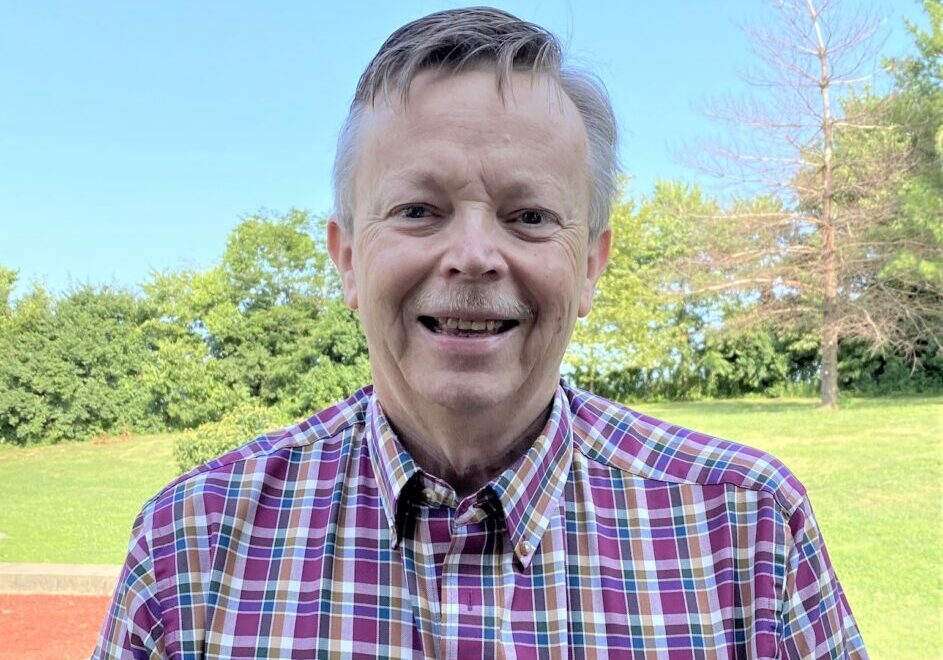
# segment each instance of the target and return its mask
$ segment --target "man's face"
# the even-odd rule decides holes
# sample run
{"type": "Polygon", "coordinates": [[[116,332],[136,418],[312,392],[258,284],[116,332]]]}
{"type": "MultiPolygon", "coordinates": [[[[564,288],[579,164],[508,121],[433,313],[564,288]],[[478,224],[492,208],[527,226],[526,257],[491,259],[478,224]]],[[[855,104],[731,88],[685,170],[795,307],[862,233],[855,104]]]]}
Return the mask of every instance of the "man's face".
{"type": "Polygon", "coordinates": [[[593,287],[608,257],[609,233],[589,245],[587,219],[589,189],[584,128],[575,106],[550,78],[514,73],[502,100],[492,71],[472,70],[454,76],[423,72],[412,83],[407,104],[379,102],[363,116],[354,190],[354,225],[351,235],[332,223],[329,227],[329,248],[341,272],[347,305],[359,309],[368,342],[374,382],[383,404],[406,411],[429,410],[430,404],[467,413],[488,408],[493,414],[512,413],[535,401],[549,402],[559,377],[559,366],[577,317],[589,313],[593,287]]]}

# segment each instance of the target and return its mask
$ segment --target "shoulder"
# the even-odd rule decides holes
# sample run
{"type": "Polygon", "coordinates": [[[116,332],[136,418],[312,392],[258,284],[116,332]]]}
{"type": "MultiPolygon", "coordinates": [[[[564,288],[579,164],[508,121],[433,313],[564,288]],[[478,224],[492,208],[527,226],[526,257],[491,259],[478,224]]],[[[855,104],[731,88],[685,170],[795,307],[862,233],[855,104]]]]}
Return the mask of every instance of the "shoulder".
{"type": "Polygon", "coordinates": [[[805,488],[784,464],[771,455],[748,446],[695,431],[643,414],[628,407],[574,387],[565,386],[570,405],[576,447],[592,461],[641,478],[665,482],[706,486],[724,484],[740,489],[762,492],[774,498],[788,517],[801,507],[806,496],[805,488]]]}
{"type": "Polygon", "coordinates": [[[299,478],[313,478],[323,485],[332,481],[341,472],[344,458],[349,451],[349,440],[353,435],[350,431],[362,426],[372,387],[368,385],[346,399],[324,409],[312,416],[291,426],[265,433],[241,446],[195,468],[173,480],[145,504],[143,514],[176,511],[172,517],[179,517],[180,502],[195,497],[205,498],[209,502],[240,498],[267,483],[278,482],[280,491],[288,488],[285,479],[289,470],[299,478]]]}

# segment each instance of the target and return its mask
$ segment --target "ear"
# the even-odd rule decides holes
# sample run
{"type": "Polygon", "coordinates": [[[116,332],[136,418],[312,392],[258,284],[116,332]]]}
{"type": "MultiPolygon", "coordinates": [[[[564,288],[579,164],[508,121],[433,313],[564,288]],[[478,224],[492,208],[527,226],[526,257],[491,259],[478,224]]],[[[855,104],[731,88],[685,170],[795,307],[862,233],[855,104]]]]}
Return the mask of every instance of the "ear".
{"type": "Polygon", "coordinates": [[[583,285],[578,313],[581,318],[588,315],[591,309],[593,296],[597,282],[608,264],[611,242],[611,229],[606,228],[589,246],[587,257],[587,266],[586,275],[583,285]]]}
{"type": "Polygon", "coordinates": [[[355,274],[353,269],[352,244],[351,237],[346,229],[341,226],[335,217],[331,216],[328,220],[327,227],[327,245],[329,254],[341,277],[342,286],[346,305],[352,309],[358,309],[358,304],[355,274]]]}

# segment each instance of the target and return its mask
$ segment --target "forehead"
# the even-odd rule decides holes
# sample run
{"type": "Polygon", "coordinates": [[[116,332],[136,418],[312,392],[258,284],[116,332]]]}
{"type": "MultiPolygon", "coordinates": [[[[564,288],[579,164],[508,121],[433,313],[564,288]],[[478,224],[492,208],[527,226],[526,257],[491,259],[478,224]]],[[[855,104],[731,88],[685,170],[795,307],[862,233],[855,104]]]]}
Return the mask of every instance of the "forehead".
{"type": "Polygon", "coordinates": [[[490,69],[474,69],[456,74],[425,71],[415,77],[404,99],[394,94],[390,98],[378,97],[376,104],[363,112],[357,173],[377,174],[376,169],[400,170],[406,167],[422,171],[424,161],[435,167],[424,176],[445,175],[450,172],[461,177],[461,170],[499,168],[502,176],[544,173],[559,177],[570,177],[575,169],[580,177],[586,177],[586,135],[581,116],[573,103],[550,75],[514,72],[499,92],[495,73],[490,69]]]}

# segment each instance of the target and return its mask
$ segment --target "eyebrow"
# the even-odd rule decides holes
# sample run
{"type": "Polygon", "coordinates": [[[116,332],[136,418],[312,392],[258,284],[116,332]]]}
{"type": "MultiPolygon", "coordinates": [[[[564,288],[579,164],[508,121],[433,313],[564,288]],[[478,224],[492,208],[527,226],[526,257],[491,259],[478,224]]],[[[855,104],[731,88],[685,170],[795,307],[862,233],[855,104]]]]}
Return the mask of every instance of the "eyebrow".
{"type": "Polygon", "coordinates": [[[441,191],[443,187],[434,174],[428,170],[414,170],[400,171],[388,177],[384,177],[384,184],[403,185],[434,191],[441,191]]]}

